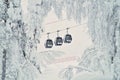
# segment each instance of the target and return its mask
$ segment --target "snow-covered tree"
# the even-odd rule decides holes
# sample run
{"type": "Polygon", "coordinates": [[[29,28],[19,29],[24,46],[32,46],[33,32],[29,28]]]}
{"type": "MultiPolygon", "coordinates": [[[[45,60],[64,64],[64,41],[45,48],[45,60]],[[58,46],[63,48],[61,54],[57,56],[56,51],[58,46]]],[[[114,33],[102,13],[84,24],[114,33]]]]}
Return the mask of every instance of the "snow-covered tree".
{"type": "MultiPolygon", "coordinates": [[[[91,64],[87,64],[86,66],[90,65],[91,68],[95,70],[101,70],[106,74],[107,74],[112,71],[113,75],[113,80],[119,80],[120,78],[120,63],[120,33],[120,0],[27,0],[27,4],[28,4],[26,8],[27,10],[27,15],[23,15],[24,9],[23,9],[21,4],[21,0],[0,0],[0,62],[1,60],[0,71],[1,79],[4,80],[16,80],[18,75],[18,70],[21,66],[21,65],[25,60],[27,58],[30,60],[34,59],[34,56],[29,56],[31,55],[36,54],[38,49],[36,45],[40,43],[40,34],[44,29],[41,25],[44,20],[44,17],[48,14],[51,9],[52,7],[59,19],[62,15],[62,11],[63,9],[66,11],[68,19],[72,18],[77,22],[81,23],[81,17],[87,18],[88,20],[88,28],[94,44],[94,48],[93,49],[95,56],[91,56],[91,57],[95,57],[88,60],[92,63],[91,64]],[[101,67],[96,68],[96,66],[100,66],[101,67]],[[91,65],[95,63],[97,64],[93,65],[91,65]]],[[[27,80],[27,77],[26,79],[23,80],[27,80]]],[[[88,52],[89,54],[89,49],[88,52]]]]}

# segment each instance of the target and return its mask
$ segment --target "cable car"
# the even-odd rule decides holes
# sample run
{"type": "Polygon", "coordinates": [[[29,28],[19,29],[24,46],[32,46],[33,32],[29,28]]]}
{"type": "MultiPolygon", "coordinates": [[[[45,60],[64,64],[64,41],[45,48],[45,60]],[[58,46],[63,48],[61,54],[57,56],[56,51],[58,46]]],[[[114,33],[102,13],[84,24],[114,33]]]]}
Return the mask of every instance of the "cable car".
{"type": "Polygon", "coordinates": [[[63,40],[62,37],[56,37],[55,44],[57,46],[61,46],[63,44],[63,40]]]}
{"type": "Polygon", "coordinates": [[[65,36],[64,43],[71,43],[72,39],[72,36],[70,34],[66,34],[65,36]]]}
{"type": "Polygon", "coordinates": [[[53,46],[53,41],[51,39],[47,39],[45,45],[46,48],[52,48],[53,46]]]}

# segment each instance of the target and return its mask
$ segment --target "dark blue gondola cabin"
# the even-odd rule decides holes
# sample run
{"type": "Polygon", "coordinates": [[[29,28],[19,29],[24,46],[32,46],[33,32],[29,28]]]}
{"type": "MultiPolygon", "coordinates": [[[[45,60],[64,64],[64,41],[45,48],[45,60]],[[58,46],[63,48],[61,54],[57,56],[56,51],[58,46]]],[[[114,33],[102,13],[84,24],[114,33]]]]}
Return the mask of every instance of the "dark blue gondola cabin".
{"type": "Polygon", "coordinates": [[[45,45],[46,48],[52,48],[53,46],[53,41],[51,39],[47,39],[45,45]]]}
{"type": "Polygon", "coordinates": [[[62,37],[56,37],[55,44],[57,46],[61,46],[63,44],[63,40],[62,37]]]}
{"type": "Polygon", "coordinates": [[[72,36],[70,34],[66,34],[65,36],[64,43],[71,43],[72,39],[72,36]]]}

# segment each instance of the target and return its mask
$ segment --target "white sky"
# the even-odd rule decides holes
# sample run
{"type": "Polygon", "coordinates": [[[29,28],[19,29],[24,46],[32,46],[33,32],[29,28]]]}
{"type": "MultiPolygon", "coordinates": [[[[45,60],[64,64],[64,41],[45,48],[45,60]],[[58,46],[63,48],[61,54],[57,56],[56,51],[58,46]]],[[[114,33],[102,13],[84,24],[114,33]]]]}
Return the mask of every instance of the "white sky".
{"type": "MultiPolygon", "coordinates": [[[[45,17],[43,24],[43,25],[45,29],[45,31],[41,37],[40,41],[41,41],[40,47],[40,51],[51,50],[56,50],[65,52],[66,54],[70,56],[70,55],[79,56],[77,55],[81,56],[86,48],[87,48],[92,45],[91,37],[90,36],[88,32],[87,24],[81,25],[77,27],[73,28],[72,27],[69,31],[69,33],[72,35],[73,39],[72,43],[70,44],[64,44],[61,46],[56,46],[54,45],[52,49],[46,49],[44,46],[44,44],[47,38],[47,34],[46,36],[45,33],[50,32],[56,31],[58,30],[65,29],[65,28],[77,25],[78,25],[80,24],[75,24],[77,23],[73,20],[63,20],[66,19],[66,16],[64,12],[63,11],[63,15],[62,19],[58,19],[54,12],[54,10],[53,10],[49,12],[47,16],[48,17],[45,17]],[[51,23],[52,21],[52,24],[47,24],[50,23],[51,23]],[[56,21],[58,22],[55,22],[56,21]],[[54,22],[56,23],[53,23],[54,22]]],[[[56,33],[52,33],[51,35],[50,33],[50,38],[54,40],[55,40],[57,34],[56,33]]],[[[65,34],[66,34],[66,30],[64,31],[62,31],[58,34],[64,38],[65,34]]],[[[85,23],[85,21],[81,21],[83,22],[81,24],[85,23]]]]}

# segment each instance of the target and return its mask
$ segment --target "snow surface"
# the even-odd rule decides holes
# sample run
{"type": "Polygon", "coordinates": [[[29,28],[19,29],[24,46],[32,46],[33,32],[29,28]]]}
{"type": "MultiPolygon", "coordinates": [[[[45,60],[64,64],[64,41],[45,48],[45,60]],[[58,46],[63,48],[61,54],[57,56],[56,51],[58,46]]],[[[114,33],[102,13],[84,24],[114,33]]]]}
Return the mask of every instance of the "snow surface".
{"type": "MultiPolygon", "coordinates": [[[[74,77],[74,79],[80,79],[83,74],[80,72],[87,71],[91,73],[86,73],[84,74],[88,77],[87,79],[83,76],[84,79],[87,80],[88,78],[92,79],[99,80],[101,75],[104,75],[103,79],[108,80],[112,79],[113,80],[120,80],[120,0],[0,0],[0,62],[1,60],[0,67],[0,74],[1,80],[34,80],[41,79],[41,73],[42,75],[41,66],[43,65],[40,65],[38,59],[37,54],[40,54],[38,45],[41,43],[42,33],[45,32],[46,27],[43,26],[44,20],[45,18],[52,9],[54,9],[55,13],[58,17],[60,20],[62,17],[62,12],[64,9],[68,20],[73,19],[79,24],[82,23],[82,19],[86,19],[88,24],[87,25],[90,36],[94,45],[86,49],[83,55],[78,62],[78,65],[73,65],[65,67],[61,72],[61,76],[63,79],[70,80],[74,77]],[[73,73],[75,69],[79,73],[77,74],[73,73]],[[99,75],[97,74],[102,73],[99,75]],[[93,75],[96,74],[96,76],[93,75]],[[74,76],[77,75],[79,76],[74,76]]],[[[48,60],[53,60],[59,55],[59,51],[52,51],[48,52],[45,51],[43,55],[40,56],[44,58],[43,59],[44,65],[48,60]],[[49,58],[48,55],[52,55],[49,58]]]]}

